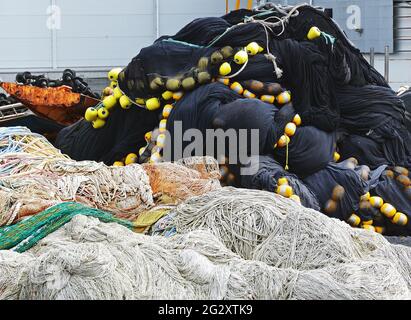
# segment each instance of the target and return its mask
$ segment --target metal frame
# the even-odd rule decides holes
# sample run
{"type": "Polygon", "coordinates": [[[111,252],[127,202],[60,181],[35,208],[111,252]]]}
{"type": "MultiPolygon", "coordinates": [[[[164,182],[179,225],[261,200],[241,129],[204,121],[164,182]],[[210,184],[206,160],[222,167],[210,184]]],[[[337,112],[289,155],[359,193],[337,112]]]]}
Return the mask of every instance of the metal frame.
{"type": "Polygon", "coordinates": [[[21,103],[17,103],[15,104],[8,105],[2,106],[0,106],[0,123],[21,118],[32,115],[34,115],[34,113],[22,104],[21,103]]]}

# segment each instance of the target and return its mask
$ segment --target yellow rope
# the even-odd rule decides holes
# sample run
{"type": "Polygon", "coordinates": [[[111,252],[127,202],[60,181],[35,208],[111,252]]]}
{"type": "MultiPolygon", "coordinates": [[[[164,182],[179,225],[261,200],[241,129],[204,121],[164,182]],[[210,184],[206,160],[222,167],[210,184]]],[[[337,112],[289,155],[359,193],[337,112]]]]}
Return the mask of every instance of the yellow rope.
{"type": "Polygon", "coordinates": [[[289,155],[289,149],[288,147],[289,143],[287,143],[286,146],[286,157],[285,170],[288,171],[289,169],[288,165],[289,155]]]}

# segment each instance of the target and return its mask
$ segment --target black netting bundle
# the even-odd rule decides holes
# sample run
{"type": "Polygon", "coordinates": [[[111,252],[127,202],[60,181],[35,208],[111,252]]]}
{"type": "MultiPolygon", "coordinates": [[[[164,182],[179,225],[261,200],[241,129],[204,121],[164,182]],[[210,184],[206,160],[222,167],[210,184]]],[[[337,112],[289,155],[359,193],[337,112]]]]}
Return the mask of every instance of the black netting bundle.
{"type": "Polygon", "coordinates": [[[241,177],[241,186],[245,188],[265,190],[271,192],[275,192],[278,186],[277,182],[279,178],[286,177],[290,186],[293,188],[293,192],[300,197],[302,204],[306,207],[311,208],[316,210],[320,210],[318,201],[313,193],[298,177],[298,176],[287,171],[271,156],[255,156],[250,158],[250,162],[246,165],[244,167],[251,170],[252,174],[243,174],[241,177]]]}
{"type": "MultiPolygon", "coordinates": [[[[366,61],[360,52],[345,35],[341,28],[337,25],[333,19],[328,16],[326,12],[314,8],[308,5],[302,5],[291,15],[295,18],[290,18],[285,28],[280,24],[275,28],[274,33],[279,34],[278,39],[287,39],[291,38],[299,41],[306,40],[306,36],[309,30],[312,26],[316,26],[321,30],[334,37],[342,44],[338,46],[340,52],[337,54],[343,54],[346,65],[349,67],[350,72],[349,82],[351,85],[362,86],[367,84],[371,84],[389,87],[382,75],[366,61]]],[[[270,17],[283,17],[285,12],[271,3],[260,9],[264,12],[258,12],[247,10],[240,10],[231,12],[222,18],[228,22],[231,26],[243,22],[244,18],[254,16],[256,20],[261,19],[266,19],[270,17]],[[269,9],[269,14],[264,10],[269,9]]],[[[219,26],[221,30],[225,24],[221,23],[219,26]]],[[[180,36],[180,40],[184,40],[183,35],[175,35],[180,36]]],[[[317,43],[321,43],[321,39],[317,40],[313,40],[317,43]]],[[[323,45],[318,47],[327,51],[323,45]]],[[[206,30],[207,27],[204,23],[203,30],[206,30]]],[[[271,19],[272,23],[277,20],[271,19]]]]}
{"type": "MultiPolygon", "coordinates": [[[[334,83],[369,84],[387,85],[382,78],[363,58],[327,16],[308,7],[302,7],[297,10],[306,18],[312,16],[311,22],[321,22],[325,32],[330,32],[336,39],[322,38],[312,41],[307,41],[306,36],[309,25],[299,26],[290,22],[302,19],[298,16],[291,18],[285,31],[280,35],[281,26],[261,25],[262,19],[269,23],[276,21],[268,18],[282,16],[281,12],[274,10],[260,16],[258,12],[239,11],[234,14],[238,17],[207,18],[197,19],[190,23],[174,36],[164,36],[157,40],[153,45],[143,49],[132,61],[120,76],[120,88],[133,99],[159,95],[162,91],[156,88],[168,88],[167,81],[171,79],[181,81],[187,78],[193,78],[199,84],[206,79],[198,73],[205,72],[212,77],[217,76],[220,63],[231,60],[221,56],[213,65],[214,53],[228,46],[236,51],[254,40],[266,48],[265,54],[251,57],[246,68],[233,79],[238,81],[252,79],[268,82],[279,82],[283,87],[291,90],[293,97],[293,105],[302,118],[305,125],[312,125],[326,131],[334,131],[339,125],[339,111],[334,92],[334,83]],[[197,65],[201,57],[208,58],[208,64],[197,65]],[[283,70],[283,76],[279,76],[275,69],[283,70]],[[274,69],[273,56],[278,67],[274,69]],[[305,30],[303,37],[300,30],[305,30]],[[248,20],[253,15],[253,21],[248,20]],[[249,23],[236,24],[245,21],[249,23]]],[[[231,64],[234,69],[232,73],[238,72],[239,66],[231,64]]],[[[182,87],[177,83],[177,89],[182,87]]]]}
{"type": "MultiPolygon", "coordinates": [[[[392,204],[398,212],[407,213],[411,212],[411,191],[409,171],[401,167],[392,167],[382,166],[370,173],[369,189],[372,196],[378,196],[382,198],[385,204],[386,203],[392,204]]],[[[377,215],[380,219],[380,223],[384,226],[386,230],[385,234],[390,235],[411,235],[411,224],[407,223],[405,228],[402,226],[395,223],[390,219],[386,217],[381,212],[377,215]]]]}
{"type": "Polygon", "coordinates": [[[341,153],[343,158],[356,157],[362,163],[375,167],[384,164],[395,166],[397,165],[409,167],[411,164],[411,147],[409,142],[411,136],[405,125],[405,107],[403,101],[389,88],[374,86],[368,86],[359,87],[349,86],[341,86],[336,89],[336,93],[341,115],[340,124],[341,130],[350,133],[344,136],[348,141],[341,140],[341,153]]]}
{"type": "MultiPolygon", "coordinates": [[[[369,209],[360,198],[369,191],[372,195],[379,195],[411,216],[409,205],[403,195],[410,193],[409,189],[402,190],[396,179],[387,181],[385,166],[411,168],[410,93],[398,96],[391,90],[385,80],[364,58],[334,21],[324,12],[307,5],[292,7],[284,7],[268,4],[254,11],[238,10],[221,17],[202,18],[192,21],[173,36],[163,36],[141,51],[117,77],[120,90],[133,101],[144,99],[148,110],[167,105],[165,119],[159,124],[161,108],[151,113],[133,108],[112,115],[103,129],[95,130],[83,121],[62,131],[57,146],[74,158],[100,160],[110,163],[145,145],[144,133],[152,130],[154,137],[139,158],[139,162],[156,161],[169,150],[172,160],[193,155],[210,155],[224,160],[221,167],[223,184],[275,191],[279,177],[286,177],[304,206],[321,210],[330,216],[346,220],[357,214],[362,221],[372,221],[379,213],[369,209]],[[216,132],[225,133],[225,144],[223,150],[219,149],[216,132]],[[165,127],[170,134],[164,144],[158,135],[165,127]],[[309,40],[308,34],[312,27],[318,27],[322,32],[314,31],[316,38],[309,40]],[[244,176],[241,171],[245,168],[255,168],[255,173],[244,176]],[[291,137],[288,146],[285,131],[291,137]],[[235,141],[231,140],[230,132],[234,133],[235,141]],[[258,130],[257,135],[253,135],[254,128],[258,130]],[[230,162],[233,155],[237,161],[230,162]]],[[[402,227],[401,232],[391,227],[386,229],[393,234],[410,233],[409,229],[402,227]]]]}
{"type": "Polygon", "coordinates": [[[75,160],[90,160],[101,161],[108,165],[112,165],[116,161],[121,159],[131,153],[146,145],[144,134],[154,128],[158,123],[159,118],[157,113],[138,108],[133,108],[129,110],[124,110],[120,108],[115,108],[110,114],[110,119],[103,128],[96,130],[86,120],[81,120],[72,125],[61,130],[56,139],[55,146],[75,160]]]}
{"type": "Polygon", "coordinates": [[[350,217],[353,212],[359,211],[360,197],[367,192],[367,184],[361,176],[355,169],[355,167],[350,166],[351,162],[347,160],[340,163],[331,163],[327,165],[327,167],[303,179],[303,181],[316,196],[319,202],[322,211],[331,217],[337,218],[345,221],[350,217]]]}
{"type": "Polygon", "coordinates": [[[405,110],[406,118],[406,125],[409,132],[411,132],[411,91],[409,88],[408,90],[401,94],[400,97],[403,101],[405,106],[406,112],[405,110]]]}

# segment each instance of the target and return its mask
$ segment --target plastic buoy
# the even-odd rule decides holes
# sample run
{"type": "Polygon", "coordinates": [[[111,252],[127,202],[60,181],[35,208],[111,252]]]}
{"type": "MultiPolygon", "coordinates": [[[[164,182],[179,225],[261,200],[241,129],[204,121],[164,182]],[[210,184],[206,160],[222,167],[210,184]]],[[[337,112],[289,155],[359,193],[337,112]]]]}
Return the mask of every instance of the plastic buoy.
{"type": "Polygon", "coordinates": [[[288,185],[281,185],[277,187],[276,193],[282,196],[289,198],[293,193],[292,187],[288,185]]]}
{"type": "Polygon", "coordinates": [[[177,101],[181,99],[183,97],[184,93],[180,91],[178,92],[173,93],[173,99],[177,101]]]}
{"type": "Polygon", "coordinates": [[[284,135],[282,135],[279,139],[277,143],[278,148],[279,147],[283,147],[290,143],[290,138],[288,136],[284,135]]]}
{"type": "Polygon", "coordinates": [[[345,191],[344,187],[340,185],[336,185],[338,186],[335,186],[332,192],[332,196],[331,196],[334,201],[336,201],[340,200],[344,197],[345,191]]]}
{"type": "Polygon", "coordinates": [[[114,89],[115,88],[118,86],[118,82],[116,81],[111,81],[110,84],[110,88],[114,89]]]}
{"type": "Polygon", "coordinates": [[[301,200],[299,196],[294,194],[290,196],[290,199],[299,204],[301,204],[301,200]]]}
{"type": "Polygon", "coordinates": [[[226,46],[222,48],[221,47],[220,51],[224,58],[225,59],[226,59],[232,56],[234,52],[234,49],[230,46],[226,46]]]}
{"type": "Polygon", "coordinates": [[[266,102],[272,104],[275,102],[275,96],[271,95],[262,95],[260,98],[261,101],[266,102]]]}
{"type": "Polygon", "coordinates": [[[246,50],[248,54],[252,56],[257,54],[258,52],[259,54],[259,50],[260,46],[256,42],[252,42],[250,43],[246,46],[246,50]]]}
{"type": "Polygon", "coordinates": [[[130,165],[128,164],[136,163],[138,158],[138,157],[135,153],[131,153],[127,155],[125,159],[125,165],[130,165]]]}
{"type": "Polygon", "coordinates": [[[164,148],[165,144],[166,136],[164,133],[162,133],[157,136],[156,145],[161,148],[164,148]]]}
{"type": "Polygon", "coordinates": [[[219,74],[223,76],[225,76],[231,73],[231,67],[229,63],[227,62],[223,62],[225,63],[222,63],[219,69],[219,74]]]}
{"type": "Polygon", "coordinates": [[[125,109],[129,109],[131,105],[131,102],[129,98],[125,95],[124,95],[120,97],[119,101],[121,108],[125,109]]]}
{"type": "Polygon", "coordinates": [[[248,55],[246,51],[244,50],[239,50],[234,56],[234,62],[237,64],[242,65],[248,61],[248,55]]]}
{"type": "Polygon", "coordinates": [[[340,155],[338,152],[334,152],[333,158],[335,162],[338,162],[341,156],[340,155]]]}
{"type": "Polygon", "coordinates": [[[299,114],[296,114],[293,119],[293,122],[297,125],[295,126],[300,126],[302,122],[301,118],[299,114]]]}
{"type": "Polygon", "coordinates": [[[359,226],[361,222],[361,218],[357,215],[356,214],[352,214],[348,219],[347,221],[351,226],[355,227],[359,226]]]}
{"type": "Polygon", "coordinates": [[[244,90],[240,83],[236,82],[235,82],[231,84],[230,89],[234,91],[239,94],[242,94],[244,90]]]}
{"type": "Polygon", "coordinates": [[[159,131],[162,133],[166,131],[167,121],[166,119],[162,119],[159,124],[159,131]]]}
{"type": "Polygon", "coordinates": [[[291,95],[289,91],[285,91],[281,93],[276,98],[279,104],[283,105],[289,103],[291,100],[291,95]]]}
{"type": "Polygon", "coordinates": [[[308,40],[313,40],[321,36],[321,32],[319,28],[314,26],[312,27],[311,27],[307,35],[308,40]]]}
{"type": "Polygon", "coordinates": [[[210,74],[208,72],[204,71],[197,73],[197,79],[200,84],[204,84],[210,82],[211,78],[210,74]]]}
{"type": "Polygon", "coordinates": [[[124,94],[123,93],[119,87],[117,87],[113,89],[113,95],[117,100],[121,98],[120,97],[124,94]]]}
{"type": "Polygon", "coordinates": [[[150,158],[150,162],[153,163],[155,163],[160,162],[162,158],[159,152],[156,152],[152,154],[150,158]]]}
{"type": "Polygon", "coordinates": [[[103,127],[105,125],[106,121],[102,119],[98,118],[96,120],[92,121],[92,125],[94,129],[98,129],[103,127]]]}
{"type": "Polygon", "coordinates": [[[324,209],[325,213],[330,214],[334,213],[337,209],[337,202],[331,199],[327,201],[324,207],[324,209]]]}
{"type": "Polygon", "coordinates": [[[150,131],[148,132],[146,132],[144,137],[147,142],[150,142],[152,137],[152,132],[150,131]]]}
{"type": "Polygon", "coordinates": [[[188,91],[194,89],[194,88],[196,84],[195,79],[192,77],[188,77],[182,80],[182,87],[186,90],[188,91]]]}
{"type": "Polygon", "coordinates": [[[160,108],[160,102],[158,98],[151,98],[147,99],[145,104],[147,109],[151,111],[155,110],[159,108],[160,108]]]}
{"type": "Polygon", "coordinates": [[[147,147],[141,147],[138,152],[140,156],[143,154],[146,148],[147,147]]]}
{"type": "Polygon", "coordinates": [[[114,92],[113,88],[109,87],[105,87],[107,88],[104,88],[102,92],[102,96],[105,97],[113,94],[114,92]]]}
{"type": "Polygon", "coordinates": [[[173,95],[173,92],[166,90],[168,91],[164,91],[162,94],[162,98],[167,101],[168,100],[172,99],[173,95]]]}
{"type": "Polygon", "coordinates": [[[115,161],[113,164],[113,166],[118,167],[123,167],[124,165],[125,164],[121,161],[115,161]]]}
{"type": "Polygon", "coordinates": [[[135,102],[140,105],[145,105],[145,100],[142,98],[136,98],[135,102]]]}
{"type": "Polygon", "coordinates": [[[90,108],[87,108],[84,116],[85,120],[89,122],[96,120],[98,116],[98,110],[92,107],[88,107],[90,108]]]}
{"type": "Polygon", "coordinates": [[[166,86],[167,90],[172,91],[177,91],[180,87],[181,84],[179,80],[177,79],[171,78],[166,81],[166,86]]]}
{"type": "Polygon", "coordinates": [[[377,196],[374,196],[370,197],[369,201],[373,207],[377,208],[381,208],[382,207],[384,203],[382,198],[377,196]]]}
{"type": "Polygon", "coordinates": [[[117,81],[118,80],[118,76],[119,74],[122,70],[122,68],[115,68],[111,69],[108,73],[108,79],[113,81],[117,81]]]}
{"type": "Polygon", "coordinates": [[[223,83],[223,84],[228,86],[230,83],[229,79],[223,78],[217,78],[217,81],[221,83],[223,83]]]}
{"type": "MultiPolygon", "coordinates": [[[[380,209],[381,213],[383,213],[386,217],[391,218],[397,213],[397,212],[396,208],[392,205],[388,203],[386,203],[382,205],[380,209]]],[[[373,197],[370,200],[371,203],[371,200],[373,197]]]]}
{"type": "Polygon", "coordinates": [[[98,117],[101,119],[106,119],[109,115],[109,113],[107,109],[105,108],[101,108],[99,109],[98,110],[98,117]]]}
{"type": "Polygon", "coordinates": [[[371,225],[375,222],[371,219],[370,220],[366,220],[361,223],[364,225],[371,225]]]}
{"type": "Polygon", "coordinates": [[[385,230],[385,228],[380,226],[375,226],[374,229],[375,227],[375,232],[379,233],[380,234],[384,234],[385,230]]]}
{"type": "Polygon", "coordinates": [[[394,215],[394,216],[392,220],[393,222],[394,223],[399,225],[404,226],[408,223],[408,217],[404,213],[398,212],[394,215]]]}
{"type": "Polygon", "coordinates": [[[173,106],[169,104],[168,104],[164,106],[162,113],[162,117],[166,119],[168,118],[173,108],[173,106]]]}
{"type": "Polygon", "coordinates": [[[160,77],[157,77],[153,79],[150,83],[150,89],[154,91],[156,91],[158,90],[164,86],[164,82],[163,81],[160,77]]]}
{"type": "Polygon", "coordinates": [[[385,170],[382,174],[382,175],[392,179],[395,176],[393,171],[391,170],[385,170]]]}
{"type": "Polygon", "coordinates": [[[222,61],[224,58],[223,54],[219,51],[215,51],[211,54],[210,59],[212,64],[216,64],[222,61]]]}
{"type": "Polygon", "coordinates": [[[398,174],[399,175],[403,175],[408,176],[409,174],[409,170],[405,168],[400,166],[397,166],[393,168],[394,172],[398,174]]]}
{"type": "Polygon", "coordinates": [[[407,187],[411,185],[411,181],[409,177],[404,175],[400,175],[395,179],[404,186],[407,187]]]}
{"type": "Polygon", "coordinates": [[[206,71],[208,66],[209,60],[207,57],[201,57],[198,62],[197,66],[200,71],[206,71]]]}
{"type": "Polygon", "coordinates": [[[112,95],[110,96],[106,96],[108,97],[104,98],[102,103],[104,107],[108,110],[112,109],[117,103],[117,99],[112,95]]]}
{"type": "Polygon", "coordinates": [[[370,225],[362,225],[361,228],[363,228],[363,229],[375,232],[376,231],[374,226],[370,225]]]}
{"type": "Polygon", "coordinates": [[[253,93],[247,90],[244,90],[243,95],[244,97],[252,99],[256,98],[256,95],[253,93]]]}
{"type": "Polygon", "coordinates": [[[369,201],[369,200],[371,196],[369,192],[367,192],[367,193],[361,196],[360,199],[362,201],[369,201]]]}
{"type": "Polygon", "coordinates": [[[263,47],[259,46],[258,51],[260,53],[264,51],[265,49],[263,47]]]}
{"type": "Polygon", "coordinates": [[[281,177],[283,178],[279,178],[277,182],[278,185],[288,185],[288,181],[286,177],[281,177]]]}
{"type": "Polygon", "coordinates": [[[290,137],[294,135],[296,131],[296,126],[293,122],[289,122],[285,127],[285,131],[284,131],[286,135],[290,137]]]}

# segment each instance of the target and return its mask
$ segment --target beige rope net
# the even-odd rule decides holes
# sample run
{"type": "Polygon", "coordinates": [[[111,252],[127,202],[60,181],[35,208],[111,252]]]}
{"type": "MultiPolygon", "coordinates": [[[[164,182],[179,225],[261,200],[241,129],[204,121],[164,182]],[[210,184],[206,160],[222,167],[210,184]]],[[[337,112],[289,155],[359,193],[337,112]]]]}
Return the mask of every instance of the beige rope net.
{"type": "MultiPolygon", "coordinates": [[[[122,226],[115,224],[105,224],[94,218],[77,216],[58,231],[48,236],[28,252],[19,254],[8,251],[0,251],[0,298],[18,299],[406,299],[410,297],[410,287],[398,267],[398,261],[381,254],[368,255],[363,258],[344,263],[308,270],[275,267],[261,261],[244,259],[227,248],[212,232],[199,230],[189,232],[169,238],[136,234],[122,226]]],[[[410,257],[410,248],[392,245],[390,250],[410,257]]],[[[410,260],[402,262],[410,271],[410,260]]],[[[360,234],[368,232],[360,229],[360,234]]]]}

